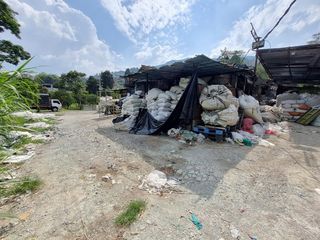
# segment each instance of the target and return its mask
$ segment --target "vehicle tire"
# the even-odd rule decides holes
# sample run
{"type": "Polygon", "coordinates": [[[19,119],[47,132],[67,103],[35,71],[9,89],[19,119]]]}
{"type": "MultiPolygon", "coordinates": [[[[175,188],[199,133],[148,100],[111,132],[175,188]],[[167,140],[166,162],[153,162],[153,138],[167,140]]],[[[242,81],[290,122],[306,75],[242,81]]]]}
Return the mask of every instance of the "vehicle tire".
{"type": "Polygon", "coordinates": [[[59,109],[56,107],[54,107],[50,110],[52,110],[52,112],[58,112],[59,109]]]}

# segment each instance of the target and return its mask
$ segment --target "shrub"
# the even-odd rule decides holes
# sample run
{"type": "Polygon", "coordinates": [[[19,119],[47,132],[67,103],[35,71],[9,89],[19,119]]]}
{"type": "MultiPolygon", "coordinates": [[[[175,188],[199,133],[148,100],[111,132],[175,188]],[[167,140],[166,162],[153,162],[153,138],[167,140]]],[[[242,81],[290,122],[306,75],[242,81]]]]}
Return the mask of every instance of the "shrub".
{"type": "Polygon", "coordinates": [[[67,108],[70,110],[81,110],[81,108],[79,104],[77,103],[73,103],[67,108]]]}
{"type": "Polygon", "coordinates": [[[72,93],[73,92],[71,92],[64,90],[58,90],[56,91],[50,92],[50,97],[54,99],[59,99],[63,106],[67,108],[72,104],[77,102],[76,101],[72,93]]]}
{"type": "Polygon", "coordinates": [[[86,96],[86,100],[87,104],[91,104],[94,105],[98,104],[98,99],[97,95],[93,94],[87,94],[86,96]]]}
{"type": "Polygon", "coordinates": [[[29,110],[31,105],[36,104],[38,97],[38,87],[35,82],[31,79],[23,75],[25,67],[31,60],[28,60],[16,70],[12,72],[6,71],[1,71],[0,74],[0,131],[0,135],[6,136],[8,131],[18,128],[18,124],[15,119],[11,114],[18,111],[29,110]]]}

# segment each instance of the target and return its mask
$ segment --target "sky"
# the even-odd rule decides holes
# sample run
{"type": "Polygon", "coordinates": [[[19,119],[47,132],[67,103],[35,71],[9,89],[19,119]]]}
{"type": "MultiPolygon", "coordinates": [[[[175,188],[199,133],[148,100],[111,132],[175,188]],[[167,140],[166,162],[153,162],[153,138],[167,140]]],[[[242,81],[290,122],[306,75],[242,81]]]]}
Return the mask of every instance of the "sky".
{"type": "MultiPolygon", "coordinates": [[[[8,31],[0,34],[0,39],[7,39],[22,46],[34,57],[31,63],[39,72],[62,73],[75,70],[91,75],[107,70],[114,71],[142,65],[159,65],[171,60],[177,60],[202,54],[212,57],[218,57],[221,49],[238,50],[248,51],[253,40],[250,31],[250,21],[254,25],[259,36],[263,37],[273,26],[289,5],[292,0],[126,0],[5,0],[13,10],[20,14],[16,17],[21,25],[21,39],[19,40],[8,31]]],[[[302,45],[311,40],[314,33],[320,32],[320,0],[297,0],[290,11],[272,34],[268,37],[265,48],[269,48],[302,45]]]]}

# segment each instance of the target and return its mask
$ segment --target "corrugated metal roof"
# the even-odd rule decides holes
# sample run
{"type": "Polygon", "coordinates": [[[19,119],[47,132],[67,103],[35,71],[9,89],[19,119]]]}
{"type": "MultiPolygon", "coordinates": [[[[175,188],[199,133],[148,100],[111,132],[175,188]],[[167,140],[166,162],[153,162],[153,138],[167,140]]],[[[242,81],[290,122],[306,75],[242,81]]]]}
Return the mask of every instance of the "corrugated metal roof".
{"type": "Polygon", "coordinates": [[[147,78],[147,76],[149,80],[156,80],[165,79],[170,80],[175,79],[179,77],[191,76],[197,69],[199,77],[210,76],[240,72],[247,72],[251,71],[247,68],[237,67],[230,66],[213,60],[204,55],[199,55],[193,58],[190,58],[184,61],[176,62],[170,65],[166,65],[159,68],[155,68],[145,69],[134,74],[126,76],[132,79],[140,79],[147,78]]]}
{"type": "Polygon", "coordinates": [[[282,48],[266,49],[261,49],[257,51],[258,58],[264,67],[268,74],[270,78],[274,80],[276,83],[284,85],[286,84],[291,85],[303,84],[310,85],[320,85],[320,44],[316,44],[314,45],[307,45],[291,47],[282,48]]]}

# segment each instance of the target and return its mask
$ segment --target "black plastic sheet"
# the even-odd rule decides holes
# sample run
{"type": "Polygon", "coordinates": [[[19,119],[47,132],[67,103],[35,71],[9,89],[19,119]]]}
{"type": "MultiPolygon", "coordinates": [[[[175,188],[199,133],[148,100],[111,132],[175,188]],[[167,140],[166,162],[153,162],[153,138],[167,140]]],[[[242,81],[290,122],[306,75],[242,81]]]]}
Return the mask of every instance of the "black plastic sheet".
{"type": "Polygon", "coordinates": [[[182,125],[187,125],[191,124],[194,116],[194,111],[198,104],[198,77],[197,72],[195,72],[180,99],[178,102],[176,107],[171,114],[167,120],[163,122],[157,120],[145,109],[140,111],[135,124],[130,133],[146,135],[156,134],[160,134],[162,132],[166,132],[172,128],[176,128],[182,125]]]}

